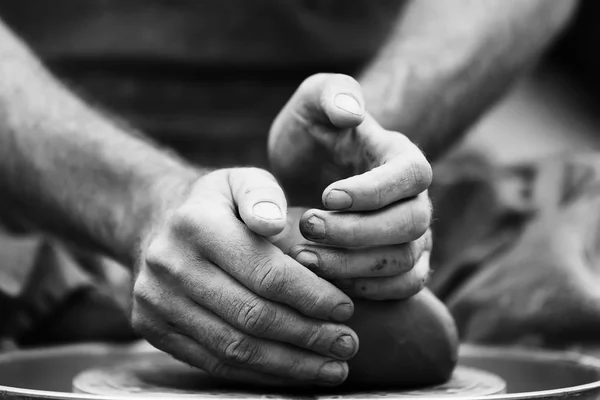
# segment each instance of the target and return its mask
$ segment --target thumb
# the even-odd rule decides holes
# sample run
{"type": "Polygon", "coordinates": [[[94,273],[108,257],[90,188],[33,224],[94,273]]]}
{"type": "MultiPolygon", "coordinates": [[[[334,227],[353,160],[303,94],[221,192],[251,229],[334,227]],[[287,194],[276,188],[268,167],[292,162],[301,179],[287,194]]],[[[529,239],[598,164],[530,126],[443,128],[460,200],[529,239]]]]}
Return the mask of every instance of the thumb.
{"type": "Polygon", "coordinates": [[[342,138],[339,134],[348,129],[356,127],[363,122],[365,115],[364,101],[359,83],[350,76],[339,74],[316,74],[306,79],[297,90],[275,119],[269,132],[268,151],[271,166],[280,178],[288,179],[297,178],[299,173],[303,176],[315,167],[313,160],[314,155],[318,150],[317,143],[329,150],[333,150],[338,139],[342,138]]]}
{"type": "Polygon", "coordinates": [[[339,74],[327,74],[323,73],[314,75],[306,79],[299,87],[283,110],[284,118],[287,113],[290,118],[299,117],[307,126],[316,124],[343,129],[356,127],[363,121],[365,113],[364,101],[360,84],[353,78],[347,75],[339,74]]]}
{"type": "Polygon", "coordinates": [[[243,222],[254,232],[263,236],[273,236],[283,231],[286,225],[287,203],[284,193],[274,177],[267,171],[256,168],[241,168],[230,170],[229,181],[234,201],[243,222]]]}

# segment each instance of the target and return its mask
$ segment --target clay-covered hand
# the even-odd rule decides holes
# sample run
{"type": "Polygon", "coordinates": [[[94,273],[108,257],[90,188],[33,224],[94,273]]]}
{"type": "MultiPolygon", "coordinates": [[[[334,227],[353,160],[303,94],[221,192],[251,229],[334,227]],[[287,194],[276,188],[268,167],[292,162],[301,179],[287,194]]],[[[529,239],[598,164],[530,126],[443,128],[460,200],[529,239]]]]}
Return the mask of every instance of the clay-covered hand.
{"type": "Polygon", "coordinates": [[[427,191],[432,179],[431,167],[421,151],[405,135],[383,129],[365,110],[360,85],[349,76],[334,74],[319,74],[306,79],[277,117],[272,126],[269,139],[269,156],[274,173],[281,182],[293,202],[317,206],[321,201],[325,209],[309,209],[299,216],[299,229],[303,238],[296,243],[292,241],[279,241],[279,245],[295,259],[319,275],[331,281],[351,296],[376,300],[409,298],[423,288],[429,272],[430,234],[431,209],[427,191]]]}
{"type": "Polygon", "coordinates": [[[300,265],[263,237],[278,234],[285,227],[287,200],[272,175],[263,170],[250,168],[216,170],[201,177],[191,185],[188,196],[156,225],[143,243],[133,290],[132,324],[151,344],[181,360],[219,377],[256,384],[298,383],[331,385],[341,383],[349,373],[346,360],[352,357],[358,348],[356,334],[350,329],[338,323],[349,318],[353,311],[352,302],[343,292],[300,265]]]}

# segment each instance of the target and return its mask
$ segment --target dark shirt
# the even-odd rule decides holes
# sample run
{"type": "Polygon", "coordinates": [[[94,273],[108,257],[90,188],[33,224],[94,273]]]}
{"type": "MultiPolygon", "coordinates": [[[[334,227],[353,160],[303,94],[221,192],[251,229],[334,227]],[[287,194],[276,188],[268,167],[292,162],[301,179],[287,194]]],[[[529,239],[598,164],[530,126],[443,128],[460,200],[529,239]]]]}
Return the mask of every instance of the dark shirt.
{"type": "Polygon", "coordinates": [[[265,139],[271,122],[301,81],[315,72],[340,72],[356,74],[381,46],[400,13],[402,1],[394,0],[168,0],[54,0],[5,0],[0,3],[0,16],[23,37],[54,71],[90,100],[108,108],[159,140],[200,164],[246,164],[265,165],[265,139]]]}

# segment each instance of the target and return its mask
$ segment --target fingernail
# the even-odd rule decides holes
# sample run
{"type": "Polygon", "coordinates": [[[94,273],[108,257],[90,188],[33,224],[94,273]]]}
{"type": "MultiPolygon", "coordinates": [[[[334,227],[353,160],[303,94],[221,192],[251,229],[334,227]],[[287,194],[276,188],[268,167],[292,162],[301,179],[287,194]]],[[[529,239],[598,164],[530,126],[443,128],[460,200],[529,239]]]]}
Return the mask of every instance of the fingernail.
{"type": "Polygon", "coordinates": [[[325,237],[325,228],[324,221],[320,218],[316,216],[312,216],[306,220],[307,224],[307,229],[310,237],[316,239],[320,239],[325,237]]]}
{"type": "Polygon", "coordinates": [[[338,305],[331,314],[331,319],[332,319],[337,322],[340,322],[348,320],[352,315],[353,313],[353,305],[348,303],[338,305]]]}
{"type": "Polygon", "coordinates": [[[342,335],[333,343],[329,351],[334,355],[343,359],[346,359],[351,357],[355,354],[356,344],[352,336],[348,335],[342,335]]]}
{"type": "Polygon", "coordinates": [[[328,208],[337,210],[350,208],[353,204],[353,200],[351,196],[345,191],[336,189],[332,189],[327,195],[325,199],[325,204],[328,208]]]}
{"type": "Polygon", "coordinates": [[[260,218],[268,220],[273,220],[282,219],[283,215],[280,208],[275,203],[269,202],[264,201],[257,203],[253,206],[253,211],[254,215],[260,218]]]}
{"type": "Polygon", "coordinates": [[[359,116],[363,116],[363,111],[361,106],[359,102],[352,96],[344,93],[340,93],[335,96],[334,100],[334,104],[339,108],[351,114],[359,116]]]}
{"type": "Polygon", "coordinates": [[[318,376],[321,380],[331,383],[337,383],[343,381],[345,373],[341,363],[332,361],[333,362],[328,362],[323,365],[319,371],[318,376]]]}
{"type": "Polygon", "coordinates": [[[296,261],[303,265],[304,266],[312,270],[314,270],[318,269],[319,265],[319,260],[318,256],[314,253],[309,251],[303,250],[296,257],[296,261]]]}

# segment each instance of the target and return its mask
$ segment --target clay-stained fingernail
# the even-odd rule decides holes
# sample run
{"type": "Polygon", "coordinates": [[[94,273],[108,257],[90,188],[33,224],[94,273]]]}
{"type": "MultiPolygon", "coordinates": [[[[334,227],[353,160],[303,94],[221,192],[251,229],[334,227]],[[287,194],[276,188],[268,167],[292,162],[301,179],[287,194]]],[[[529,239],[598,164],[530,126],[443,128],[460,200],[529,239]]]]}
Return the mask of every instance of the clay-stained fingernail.
{"type": "Polygon", "coordinates": [[[355,354],[356,350],[356,343],[352,336],[348,335],[342,335],[331,345],[330,351],[333,355],[342,359],[347,359],[351,357],[355,354]]]}
{"type": "Polygon", "coordinates": [[[353,310],[353,305],[349,303],[344,303],[339,305],[332,311],[331,315],[331,319],[337,322],[342,322],[347,320],[352,316],[354,309],[353,310]]]}
{"type": "Polygon", "coordinates": [[[323,239],[326,235],[326,231],[324,221],[318,217],[313,215],[306,220],[306,227],[308,231],[307,233],[310,238],[317,239],[323,239]]]}
{"type": "Polygon", "coordinates": [[[331,209],[342,210],[350,208],[353,204],[353,200],[351,196],[345,191],[336,189],[333,189],[326,195],[325,200],[325,206],[331,209]]]}
{"type": "Polygon", "coordinates": [[[296,257],[296,261],[303,265],[311,270],[317,270],[319,266],[319,259],[317,255],[313,252],[305,250],[302,250],[296,257]]]}
{"type": "Polygon", "coordinates": [[[343,366],[338,362],[332,361],[324,364],[319,371],[318,375],[319,379],[329,383],[340,383],[344,380],[345,376],[345,372],[343,366]]]}
{"type": "Polygon", "coordinates": [[[352,96],[348,94],[344,93],[340,93],[335,96],[334,101],[335,106],[344,111],[357,116],[363,116],[363,109],[358,100],[352,96]]]}

